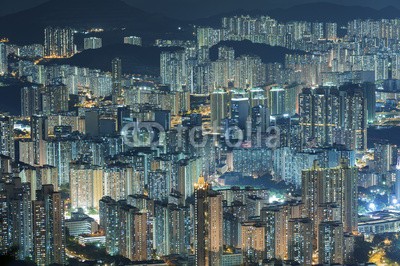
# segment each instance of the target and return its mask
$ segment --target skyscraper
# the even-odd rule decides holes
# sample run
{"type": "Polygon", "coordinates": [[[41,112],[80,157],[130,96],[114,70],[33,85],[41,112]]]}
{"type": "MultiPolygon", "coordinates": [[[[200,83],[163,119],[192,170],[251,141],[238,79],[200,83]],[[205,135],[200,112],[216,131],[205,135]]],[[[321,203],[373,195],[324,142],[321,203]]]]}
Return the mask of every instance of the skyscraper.
{"type": "Polygon", "coordinates": [[[149,222],[147,213],[142,211],[137,207],[131,205],[125,200],[121,200],[117,202],[110,197],[102,197],[100,201],[100,226],[105,230],[106,238],[106,250],[109,255],[121,255],[133,261],[143,261],[149,259],[148,246],[152,244],[149,240],[149,236],[152,232],[150,231],[148,226],[149,222]]]}
{"type": "Polygon", "coordinates": [[[315,161],[313,167],[310,169],[302,171],[302,194],[306,218],[309,217],[314,224],[315,233],[317,233],[318,224],[318,206],[325,203],[337,203],[340,210],[340,216],[339,221],[343,223],[344,231],[349,233],[353,232],[357,232],[357,222],[358,218],[357,207],[357,169],[349,166],[349,161],[343,158],[339,166],[334,168],[320,168],[317,161],[315,161]]]}
{"type": "Polygon", "coordinates": [[[288,256],[289,260],[293,260],[305,266],[308,265],[312,265],[313,241],[313,236],[312,223],[310,219],[306,218],[299,218],[295,219],[290,219],[288,225],[288,256]]]}
{"type": "Polygon", "coordinates": [[[397,146],[390,143],[386,141],[374,142],[374,155],[375,171],[379,176],[382,181],[382,183],[389,187],[393,184],[390,176],[391,174],[390,172],[397,163],[397,146]]]}
{"type": "Polygon", "coordinates": [[[1,42],[0,43],[0,76],[4,75],[8,73],[8,61],[6,48],[6,44],[1,42]]]}
{"type": "Polygon", "coordinates": [[[133,261],[143,261],[148,260],[147,246],[148,245],[147,240],[148,240],[147,235],[152,233],[148,231],[147,222],[147,217],[146,213],[141,213],[138,208],[129,205],[124,201],[118,201],[118,217],[119,223],[116,229],[118,230],[117,234],[119,237],[119,254],[133,261]]]}
{"type": "Polygon", "coordinates": [[[99,210],[100,226],[105,232],[106,237],[105,244],[106,248],[106,252],[111,255],[117,255],[119,252],[119,245],[118,241],[119,237],[118,230],[118,224],[119,224],[117,208],[117,202],[109,196],[105,196],[100,200],[99,205],[99,210]]]}
{"type": "Polygon", "coordinates": [[[320,168],[315,160],[312,169],[302,170],[302,196],[304,204],[304,210],[303,215],[309,218],[311,223],[313,234],[313,248],[320,251],[320,263],[341,263],[344,259],[344,250],[343,233],[356,234],[358,230],[357,181],[357,169],[349,166],[349,161],[346,159],[342,159],[339,166],[334,168],[320,168]]]}
{"type": "Polygon", "coordinates": [[[266,251],[265,258],[267,259],[271,259],[276,258],[275,252],[276,250],[276,239],[280,237],[276,234],[277,225],[278,227],[279,225],[279,221],[278,217],[280,209],[280,208],[276,206],[272,206],[270,207],[266,207],[261,210],[261,220],[266,223],[265,224],[265,247],[266,251]]]}
{"type": "Polygon", "coordinates": [[[254,87],[264,86],[266,83],[266,65],[262,61],[260,57],[256,56],[243,55],[235,60],[235,74],[234,81],[235,87],[246,89],[254,87]]]}
{"type": "Polygon", "coordinates": [[[68,111],[68,106],[69,94],[67,86],[63,85],[64,84],[60,84],[58,85],[46,86],[41,95],[42,109],[42,114],[47,115],[49,115],[68,111]]]}
{"type": "Polygon", "coordinates": [[[257,132],[257,130],[260,130],[260,132],[265,133],[270,124],[270,114],[269,110],[266,106],[262,105],[258,105],[251,108],[251,114],[252,130],[253,132],[257,132]]]}
{"type": "Polygon", "coordinates": [[[320,22],[315,22],[313,23],[312,24],[312,40],[315,42],[321,39],[323,39],[324,35],[324,24],[320,22]]]}
{"type": "Polygon", "coordinates": [[[184,236],[185,232],[184,219],[184,213],[183,209],[174,204],[170,204],[158,202],[155,202],[154,221],[154,242],[156,251],[158,255],[163,256],[173,254],[185,254],[184,245],[184,236]]]}
{"type": "Polygon", "coordinates": [[[32,215],[31,192],[29,183],[21,183],[21,178],[15,178],[8,184],[3,183],[0,192],[0,203],[1,207],[0,218],[1,222],[0,229],[0,253],[5,254],[11,251],[12,247],[19,247],[16,253],[16,257],[20,260],[23,260],[27,258],[32,258],[32,215]]]}
{"type": "Polygon", "coordinates": [[[264,254],[266,250],[265,243],[265,224],[258,222],[245,222],[241,224],[241,246],[243,254],[246,259],[247,263],[258,263],[264,259],[264,254]]]}
{"type": "Polygon", "coordinates": [[[41,165],[45,164],[46,160],[45,139],[47,137],[47,133],[45,129],[45,122],[46,118],[43,116],[39,116],[35,115],[31,117],[31,139],[33,143],[34,163],[35,164],[37,165],[41,165]]]}
{"type": "Polygon", "coordinates": [[[235,89],[231,91],[231,95],[230,108],[231,116],[230,118],[234,121],[235,125],[239,127],[240,129],[245,130],[247,126],[247,121],[249,117],[250,107],[249,99],[247,94],[244,90],[240,89],[235,89]]]}
{"type": "Polygon", "coordinates": [[[171,91],[182,91],[182,87],[187,84],[187,75],[186,71],[187,69],[184,50],[179,50],[173,52],[167,51],[163,51],[160,56],[160,74],[162,83],[170,86],[171,91]]]}
{"type": "Polygon", "coordinates": [[[396,176],[395,189],[395,193],[397,201],[400,202],[400,158],[397,159],[396,170],[396,176]]]}
{"type": "Polygon", "coordinates": [[[195,184],[195,191],[194,230],[195,240],[194,244],[195,256],[195,265],[202,266],[217,265],[221,265],[222,261],[223,245],[223,219],[222,196],[211,189],[209,184],[205,182],[204,177],[200,176],[198,183],[195,184]]]}
{"type": "Polygon", "coordinates": [[[363,92],[366,99],[367,105],[367,110],[368,116],[367,114],[368,119],[368,123],[372,123],[375,121],[376,111],[376,85],[373,83],[363,83],[362,86],[363,92]]]}
{"type": "Polygon", "coordinates": [[[111,63],[112,65],[112,99],[114,104],[119,104],[122,100],[122,68],[121,59],[119,58],[114,58],[111,63]]]}
{"type": "Polygon", "coordinates": [[[130,107],[118,107],[117,112],[117,128],[118,132],[121,132],[122,128],[129,123],[133,122],[134,120],[131,115],[131,110],[128,108],[130,107]]]}
{"type": "MultiPolygon", "coordinates": [[[[229,87],[233,85],[232,81],[234,80],[235,74],[235,50],[231,47],[227,47],[223,46],[218,48],[218,60],[211,63],[212,69],[213,78],[213,82],[216,86],[225,87],[229,87]]],[[[208,53],[208,49],[204,48],[202,50],[206,49],[208,53]]]]}
{"type": "Polygon", "coordinates": [[[302,144],[303,148],[316,146],[317,147],[332,146],[335,142],[336,131],[339,125],[340,112],[339,105],[340,101],[338,92],[335,88],[330,88],[320,87],[322,88],[313,89],[305,88],[299,96],[299,107],[300,123],[302,135],[302,144]]]}
{"type": "Polygon", "coordinates": [[[339,169],[339,187],[342,188],[339,205],[341,206],[342,210],[342,216],[340,221],[343,223],[343,232],[352,233],[358,233],[358,172],[357,168],[350,166],[348,159],[342,159],[338,167],[339,169]]]}
{"type": "Polygon", "coordinates": [[[84,48],[85,50],[90,49],[97,49],[102,47],[102,39],[100,38],[94,37],[90,37],[88,38],[84,38],[84,48]]]}
{"type": "Polygon", "coordinates": [[[77,162],[70,165],[70,171],[69,175],[71,207],[75,209],[82,208],[87,209],[94,208],[98,209],[99,201],[103,195],[103,170],[98,167],[93,166],[81,162],[77,162]]]}
{"type": "Polygon", "coordinates": [[[24,87],[21,90],[21,115],[26,117],[38,114],[42,111],[42,100],[41,95],[42,91],[42,87],[38,85],[32,85],[24,87]]]}
{"type": "Polygon", "coordinates": [[[337,23],[325,23],[325,39],[332,40],[336,40],[337,36],[337,23]]]}
{"type": "Polygon", "coordinates": [[[332,221],[326,221],[319,224],[318,235],[319,233],[318,244],[318,256],[320,264],[344,264],[344,252],[343,227],[340,222],[332,221]]]}
{"type": "Polygon", "coordinates": [[[209,188],[202,175],[199,179],[198,183],[195,184],[194,189],[195,200],[194,221],[194,240],[195,262],[195,266],[206,266],[211,265],[209,262],[209,258],[207,252],[208,251],[207,247],[209,235],[205,214],[208,213],[207,198],[207,192],[209,188]]]}
{"type": "MultiPolygon", "coordinates": [[[[48,165],[45,165],[41,166],[35,167],[36,173],[36,180],[32,179],[30,180],[36,183],[33,187],[37,188],[41,188],[43,184],[44,185],[49,185],[49,184],[53,185],[55,191],[58,191],[59,187],[58,170],[58,169],[52,166],[48,165]]],[[[36,190],[34,193],[36,194],[36,190]]]]}
{"type": "Polygon", "coordinates": [[[45,37],[44,50],[45,57],[53,57],[57,58],[64,57],[71,57],[74,53],[75,50],[74,45],[73,30],[70,28],[66,28],[54,27],[50,26],[44,29],[44,33],[45,37]]]}
{"type": "Polygon", "coordinates": [[[132,167],[127,164],[117,163],[119,164],[110,164],[104,169],[103,184],[103,189],[104,195],[109,196],[117,200],[123,200],[129,195],[139,194],[143,194],[144,184],[141,175],[132,167]]]}
{"type": "Polygon", "coordinates": [[[305,88],[299,96],[299,107],[300,123],[302,135],[302,148],[313,147],[331,147],[334,143],[345,145],[346,148],[360,152],[366,150],[367,130],[367,102],[362,90],[358,85],[348,84],[337,89],[330,87],[320,87],[316,89],[305,88]]]}
{"type": "Polygon", "coordinates": [[[124,43],[127,44],[141,46],[142,44],[142,38],[137,36],[126,36],[128,37],[124,37],[124,43]]]}
{"type": "Polygon", "coordinates": [[[197,39],[198,49],[205,47],[205,48],[209,48],[214,45],[218,43],[221,39],[221,30],[219,29],[215,29],[208,27],[200,27],[202,28],[197,28],[197,39]]]}
{"type": "Polygon", "coordinates": [[[0,154],[6,156],[10,157],[15,160],[15,154],[14,133],[14,121],[12,117],[8,116],[0,115],[0,154]]]}
{"type": "Polygon", "coordinates": [[[70,183],[69,177],[69,173],[70,163],[72,161],[74,154],[74,142],[69,139],[65,139],[61,138],[62,139],[52,139],[45,142],[45,151],[46,163],[53,166],[57,168],[59,183],[61,185],[70,183]]]}
{"type": "Polygon", "coordinates": [[[285,112],[285,91],[283,88],[279,87],[272,87],[270,91],[269,92],[269,106],[271,111],[271,115],[283,115],[285,112]]]}
{"type": "Polygon", "coordinates": [[[37,197],[32,206],[33,210],[33,255],[35,263],[39,265],[48,265],[53,263],[64,264],[66,259],[65,254],[65,237],[64,210],[64,205],[59,192],[54,192],[53,185],[43,185],[41,190],[37,190],[37,197]]]}
{"type": "Polygon", "coordinates": [[[293,202],[287,202],[282,205],[269,205],[265,207],[261,210],[261,220],[265,223],[266,227],[265,232],[265,240],[266,252],[265,256],[267,259],[278,258],[276,259],[287,260],[289,257],[289,230],[288,232],[289,224],[290,219],[297,219],[302,217],[303,204],[295,201],[293,202]]]}
{"type": "Polygon", "coordinates": [[[363,90],[359,85],[351,84],[347,84],[340,87],[341,107],[340,123],[341,131],[341,142],[337,142],[345,145],[349,149],[359,152],[365,151],[367,148],[367,121],[368,117],[367,106],[367,100],[364,96],[363,90]]]}
{"type": "Polygon", "coordinates": [[[221,131],[221,121],[227,117],[228,117],[229,113],[229,104],[228,93],[226,92],[222,89],[216,89],[216,90],[212,92],[210,96],[211,106],[211,122],[213,130],[216,133],[221,131]]]}

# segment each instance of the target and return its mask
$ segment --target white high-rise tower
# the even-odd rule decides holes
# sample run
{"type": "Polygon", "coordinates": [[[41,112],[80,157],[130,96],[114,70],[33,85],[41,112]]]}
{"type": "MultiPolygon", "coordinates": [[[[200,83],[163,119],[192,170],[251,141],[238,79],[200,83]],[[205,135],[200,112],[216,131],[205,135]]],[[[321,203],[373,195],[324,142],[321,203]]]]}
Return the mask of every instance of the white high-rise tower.
{"type": "Polygon", "coordinates": [[[396,170],[396,174],[395,191],[395,195],[398,202],[400,202],[400,158],[399,156],[397,160],[396,170]]]}

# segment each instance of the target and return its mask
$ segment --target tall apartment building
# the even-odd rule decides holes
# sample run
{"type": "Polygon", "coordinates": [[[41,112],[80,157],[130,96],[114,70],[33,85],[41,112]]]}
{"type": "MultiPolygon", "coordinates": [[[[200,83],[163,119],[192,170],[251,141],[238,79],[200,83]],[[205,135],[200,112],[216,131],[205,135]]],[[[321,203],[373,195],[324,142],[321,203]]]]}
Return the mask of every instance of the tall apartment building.
{"type": "Polygon", "coordinates": [[[57,58],[64,57],[72,57],[75,51],[74,44],[74,34],[72,28],[68,28],[54,27],[50,26],[45,28],[44,32],[45,38],[44,47],[44,51],[45,57],[53,57],[57,58]]]}
{"type": "Polygon", "coordinates": [[[222,261],[223,247],[223,218],[222,195],[212,190],[207,182],[205,182],[204,177],[201,176],[195,186],[194,234],[195,265],[202,266],[217,265],[221,265],[222,261]]]}
{"type": "Polygon", "coordinates": [[[41,265],[48,265],[53,263],[64,264],[66,259],[65,254],[65,246],[66,242],[64,216],[64,204],[60,193],[54,191],[53,185],[43,185],[41,189],[37,191],[35,200],[32,205],[33,217],[33,257],[36,264],[41,265]]]}

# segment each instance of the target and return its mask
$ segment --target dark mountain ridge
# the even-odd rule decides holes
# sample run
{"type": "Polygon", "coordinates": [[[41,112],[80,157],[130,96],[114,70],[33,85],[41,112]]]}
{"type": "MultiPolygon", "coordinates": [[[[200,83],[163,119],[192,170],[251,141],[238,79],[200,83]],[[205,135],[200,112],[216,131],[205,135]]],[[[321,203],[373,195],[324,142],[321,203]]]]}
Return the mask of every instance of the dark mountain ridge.
{"type": "MultiPolygon", "coordinates": [[[[71,57],[66,59],[53,59],[43,64],[65,64],[82,67],[86,67],[95,69],[99,69],[103,71],[111,71],[111,60],[116,57],[122,58],[122,69],[124,73],[158,76],[160,67],[160,55],[162,51],[176,51],[184,48],[178,47],[144,47],[125,44],[113,44],[97,49],[86,50],[71,57]]],[[[270,63],[275,62],[284,63],[285,54],[304,54],[305,52],[292,50],[282,47],[271,46],[264,44],[251,43],[253,42],[247,40],[243,41],[223,41],[210,48],[210,59],[213,61],[217,60],[219,47],[224,46],[232,47],[235,51],[235,56],[238,57],[242,55],[252,55],[260,57],[264,63],[270,63]]]]}
{"type": "Polygon", "coordinates": [[[68,26],[78,29],[86,29],[94,27],[101,27],[109,30],[125,28],[128,35],[134,33],[146,37],[161,36],[165,38],[189,37],[193,28],[187,27],[189,24],[215,26],[221,26],[221,17],[245,14],[254,15],[268,15],[282,22],[298,20],[308,21],[337,22],[341,25],[345,25],[348,21],[358,18],[365,19],[396,18],[400,17],[400,10],[391,6],[378,10],[369,7],[353,6],[345,6],[325,2],[304,4],[288,8],[272,9],[268,8],[250,11],[239,10],[207,18],[189,21],[181,21],[158,14],[149,13],[136,8],[120,0],[50,0],[50,1],[30,9],[13,14],[0,17],[0,37],[8,37],[12,43],[20,44],[37,43],[43,43],[43,30],[46,26],[53,25],[68,26]]]}
{"type": "Polygon", "coordinates": [[[0,17],[0,34],[1,37],[8,37],[12,43],[43,43],[43,31],[45,27],[50,25],[59,26],[69,26],[77,29],[81,29],[95,27],[100,27],[108,29],[123,27],[136,32],[143,33],[150,32],[163,33],[176,30],[179,24],[183,24],[180,21],[168,18],[161,15],[148,13],[133,7],[120,0],[50,0],[50,1],[33,8],[13,14],[0,17]]]}
{"type": "Polygon", "coordinates": [[[113,44],[97,49],[86,50],[73,56],[73,57],[65,59],[54,59],[43,63],[46,64],[57,64],[61,65],[66,64],[81,67],[86,67],[95,69],[99,69],[103,71],[111,71],[111,61],[116,57],[121,58],[122,64],[122,69],[123,73],[148,75],[155,76],[159,76],[160,60],[160,53],[163,51],[175,51],[181,49],[180,47],[168,47],[164,48],[154,47],[145,47],[126,44],[113,44]]]}

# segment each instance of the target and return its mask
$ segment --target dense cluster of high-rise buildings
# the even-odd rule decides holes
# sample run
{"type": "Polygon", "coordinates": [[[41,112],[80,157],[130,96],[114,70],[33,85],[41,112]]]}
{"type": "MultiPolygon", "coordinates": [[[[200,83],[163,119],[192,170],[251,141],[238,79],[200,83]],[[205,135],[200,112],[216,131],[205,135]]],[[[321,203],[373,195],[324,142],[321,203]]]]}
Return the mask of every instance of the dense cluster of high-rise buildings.
{"type": "Polygon", "coordinates": [[[165,67],[173,69],[178,66],[183,69],[178,76],[172,69],[169,77],[162,71],[161,76],[164,83],[171,84],[178,88],[185,86],[194,93],[207,93],[213,90],[213,85],[226,86],[231,82],[237,87],[241,88],[258,86],[259,83],[304,83],[309,86],[330,84],[339,85],[348,82],[361,82],[374,81],[399,77],[398,70],[398,64],[399,48],[397,43],[398,21],[394,20],[355,20],[348,23],[346,37],[338,39],[338,23],[329,23],[296,21],[285,23],[281,23],[269,17],[234,16],[236,17],[223,17],[220,28],[203,27],[197,28],[197,43],[178,45],[185,48],[184,52],[176,54],[167,53],[161,61],[161,68],[165,67]],[[249,40],[256,43],[285,47],[306,52],[286,55],[284,64],[267,62],[265,66],[258,57],[249,56],[239,57],[234,55],[234,51],[223,49],[219,52],[218,60],[211,62],[207,50],[221,41],[239,41],[249,40]],[[240,65],[245,66],[247,71],[240,71],[240,65]],[[193,51],[197,49],[197,57],[193,51]],[[255,80],[253,74],[258,74],[255,80]],[[170,58],[176,61],[170,62],[170,58]],[[263,70],[264,66],[268,71],[263,70]]]}
{"type": "Polygon", "coordinates": [[[73,39],[74,32],[71,28],[53,27],[47,27],[44,32],[45,37],[44,38],[44,53],[45,57],[53,58],[57,58],[70,57],[74,54],[75,50],[73,39]]]}
{"type": "Polygon", "coordinates": [[[248,88],[260,86],[266,83],[266,67],[259,57],[247,55],[242,55],[236,59],[233,48],[225,47],[219,48],[219,56],[217,61],[211,63],[208,53],[208,48],[202,47],[200,52],[205,53],[196,58],[190,58],[191,51],[163,52],[160,59],[161,71],[161,79],[163,83],[168,85],[175,90],[186,90],[196,94],[206,94],[212,91],[216,87],[225,87],[232,86],[242,88],[248,88]]]}
{"type": "MultiPolygon", "coordinates": [[[[368,144],[367,128],[375,123],[381,125],[395,121],[400,90],[398,65],[400,29],[398,20],[355,20],[349,22],[344,36],[338,35],[338,23],[296,21],[283,23],[266,16],[234,16],[222,18],[220,28],[195,27],[196,38],[191,40],[157,39],[152,45],[160,47],[180,46],[160,53],[160,75],[156,77],[126,73],[123,59],[116,57],[110,61],[110,72],[68,65],[40,64],[43,59],[72,57],[82,46],[84,50],[102,48],[103,38],[87,36],[78,47],[71,28],[49,26],[44,29],[44,44],[18,45],[0,42],[0,77],[25,81],[20,90],[20,115],[1,113],[0,121],[0,254],[14,253],[17,259],[29,259],[39,265],[66,264],[69,257],[82,258],[67,248],[72,240],[83,246],[96,242],[108,255],[149,264],[163,261],[180,265],[277,265],[280,260],[286,265],[339,265],[355,263],[354,251],[356,243],[362,236],[358,229],[359,206],[364,200],[357,188],[386,187],[391,202],[400,202],[400,168],[397,145],[379,139],[368,144]],[[217,58],[210,57],[210,49],[222,41],[244,41],[288,48],[283,62],[270,62],[250,51],[241,54],[227,42],[217,47],[217,58]]],[[[122,43],[138,46],[150,45],[139,36],[126,36],[122,43]]]]}

